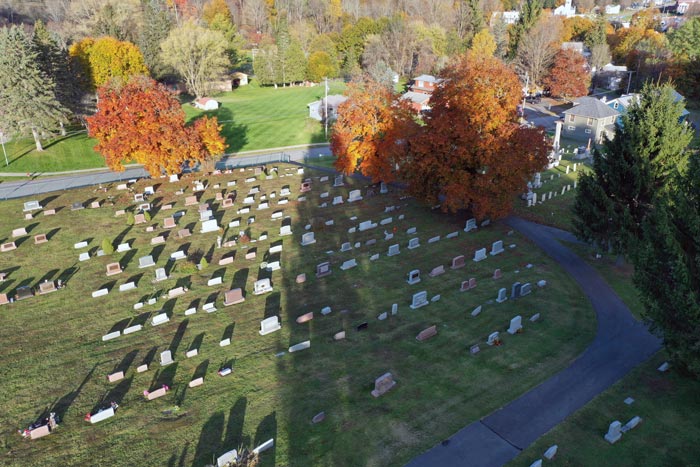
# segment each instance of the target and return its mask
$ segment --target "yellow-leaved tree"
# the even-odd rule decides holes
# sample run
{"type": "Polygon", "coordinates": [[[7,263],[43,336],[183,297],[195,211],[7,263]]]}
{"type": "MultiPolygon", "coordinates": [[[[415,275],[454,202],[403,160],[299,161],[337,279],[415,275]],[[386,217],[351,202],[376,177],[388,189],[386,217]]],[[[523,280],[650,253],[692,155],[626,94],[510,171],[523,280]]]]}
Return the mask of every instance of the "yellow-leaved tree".
{"type": "Polygon", "coordinates": [[[118,78],[125,82],[133,75],[148,75],[148,71],[142,54],[138,47],[129,41],[120,41],[108,35],[97,39],[87,37],[69,47],[69,54],[72,60],[77,62],[83,85],[90,90],[94,90],[105,84],[114,78],[118,78]]]}

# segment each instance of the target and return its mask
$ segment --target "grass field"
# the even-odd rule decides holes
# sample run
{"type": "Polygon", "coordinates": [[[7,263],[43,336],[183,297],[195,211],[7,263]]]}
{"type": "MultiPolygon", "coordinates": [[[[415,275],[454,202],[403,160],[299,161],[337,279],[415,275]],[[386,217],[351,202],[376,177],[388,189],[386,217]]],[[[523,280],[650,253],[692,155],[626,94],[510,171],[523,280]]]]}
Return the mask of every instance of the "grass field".
{"type": "MultiPolygon", "coordinates": [[[[202,466],[229,449],[253,446],[274,437],[275,448],[262,454],[264,466],[397,466],[507,402],[569,364],[591,340],[596,325],[592,310],[575,283],[544,254],[500,224],[464,234],[464,219],[442,215],[402,198],[401,192],[366,197],[362,202],[319,208],[317,204],[362,186],[358,183],[335,189],[307,169],[315,184],[304,203],[296,200],[301,175],[245,184],[252,172],[206,177],[209,185],[237,179],[238,198],[233,209],[219,209],[213,186],[199,198],[213,206],[220,226],[240,217],[254,240],[266,232],[270,239],[221,249],[215,248],[215,232],[177,239],[173,231],[164,245],[150,246],[151,237],[164,233],[162,219],[183,207],[192,178],[174,184],[141,180],[133,188],[140,193],[146,185],[156,185],[151,223],[131,227],[114,211],[134,207],[132,194],[114,188],[72,190],[38,198],[44,207],[58,209],[57,215],[23,220],[21,199],[0,203],[1,241],[9,241],[12,229],[26,227],[30,236],[45,232],[51,241],[35,246],[31,237],[21,237],[17,250],[0,254],[1,270],[10,273],[0,290],[11,295],[17,287],[60,278],[67,288],[0,307],[3,317],[0,340],[3,344],[0,438],[2,464],[22,467],[58,464],[65,466],[202,466]],[[254,184],[270,195],[289,184],[292,194],[289,204],[279,205],[271,198],[272,209],[237,215],[243,197],[254,184]],[[16,433],[47,410],[57,411],[64,421],[55,433],[38,441],[26,441],[16,433]],[[131,245],[132,251],[79,262],[73,244],[86,239],[93,254],[104,238],[131,245]],[[498,289],[515,281],[534,282],[546,278],[548,285],[515,302],[494,303],[498,289]],[[209,268],[190,275],[166,259],[179,248],[195,261],[202,256],[209,258],[209,268]],[[470,261],[474,251],[499,239],[518,246],[477,264],[470,261]],[[106,406],[113,400],[121,405],[115,417],[94,426],[82,420],[85,414],[106,406]],[[375,378],[390,370],[399,384],[378,400],[369,395],[375,378]],[[152,283],[154,268],[138,269],[138,257],[150,254],[171,276],[166,282],[152,283]],[[260,319],[279,314],[283,329],[266,337],[258,335],[260,319]],[[235,286],[245,289],[246,303],[223,308],[223,292],[235,286]],[[442,299],[416,311],[409,308],[412,294],[423,290],[442,299]],[[348,229],[369,218],[376,222],[392,215],[393,223],[368,231],[349,234],[348,229]],[[103,343],[102,334],[141,322],[144,330],[103,343]],[[281,270],[269,273],[260,264],[277,259],[267,247],[282,242],[281,270]],[[280,221],[269,218],[275,209],[291,218],[293,236],[279,237],[280,221]],[[253,281],[271,276],[274,292],[259,296],[252,295],[253,281]],[[511,318],[519,313],[524,317],[525,333],[510,337],[505,331],[511,318]],[[147,402],[141,392],[164,385],[172,387],[168,396],[147,402]],[[406,228],[417,227],[422,247],[408,251],[406,228]],[[312,225],[318,242],[302,248],[299,242],[307,224],[312,225]],[[334,273],[322,279],[314,278],[316,264],[330,260],[334,273]],[[439,335],[423,343],[416,342],[416,333],[435,324],[439,335]],[[309,350],[277,357],[277,353],[308,339],[312,344],[309,350]],[[70,211],[71,202],[103,201],[102,208],[70,211]],[[178,299],[161,299],[164,292],[182,284],[190,290],[178,299]],[[409,286],[404,279],[409,270],[416,268],[423,272],[421,284],[409,286]],[[149,318],[160,310],[170,314],[170,322],[153,328],[149,318]],[[105,264],[119,260],[125,272],[106,278],[105,264]],[[160,368],[157,355],[170,348],[176,363],[160,368]],[[502,330],[504,346],[485,346],[487,335],[502,330]],[[459,253],[467,256],[466,268],[451,271],[450,260],[459,253]],[[460,294],[459,282],[475,276],[478,288],[460,294]],[[110,385],[105,375],[124,369],[127,378],[110,385]],[[134,312],[132,304],[157,296],[158,303],[134,312]],[[391,309],[391,303],[398,303],[398,314],[380,322],[376,316],[391,309]],[[388,244],[401,244],[401,255],[386,258],[388,244]],[[433,279],[426,273],[441,263],[448,272],[433,279]],[[357,268],[342,272],[338,265],[355,256],[357,268]],[[219,311],[209,314],[201,310],[203,303],[215,300],[219,311]],[[187,388],[188,381],[203,374],[205,383],[200,388],[187,388]],[[339,253],[341,242],[361,242],[350,252],[339,253]],[[118,292],[118,285],[131,281],[138,283],[134,291],[118,292]],[[314,320],[297,325],[296,317],[313,310],[314,320]],[[91,292],[105,286],[112,291],[105,297],[91,298],[91,292]],[[312,426],[311,417],[325,410],[326,421],[312,426]],[[234,263],[219,267],[218,259],[235,253],[234,263]],[[207,287],[207,279],[223,276],[223,286],[207,287]],[[231,365],[234,374],[221,379],[217,369],[231,365]],[[335,342],[331,336],[342,329],[348,333],[346,340],[335,342]],[[149,361],[150,371],[136,374],[135,367],[149,361]],[[470,356],[469,346],[480,342],[481,353],[470,356]],[[491,278],[494,268],[502,268],[503,278],[495,281],[491,278]],[[534,325],[526,319],[538,311],[543,318],[534,325]],[[184,353],[198,347],[199,355],[187,360],[184,353]],[[243,258],[252,248],[257,250],[256,261],[243,258]],[[476,305],[484,305],[479,317],[469,316],[476,305]],[[218,346],[223,337],[233,338],[230,347],[218,346]],[[365,332],[354,331],[362,321],[370,324],[365,332]],[[383,229],[394,233],[395,239],[384,241],[383,229]],[[197,314],[184,317],[184,309],[197,307],[197,314]],[[326,317],[318,312],[326,305],[334,310],[326,317]],[[175,203],[173,212],[160,210],[165,203],[175,203]],[[461,232],[455,240],[443,237],[453,230],[461,232]],[[426,241],[436,234],[444,238],[433,245],[426,241]],[[307,275],[306,283],[295,283],[299,272],[307,275]],[[385,206],[398,206],[398,210],[384,215],[385,206]],[[179,188],[188,188],[183,197],[173,194],[179,188]],[[157,225],[153,233],[145,232],[145,225],[157,225]],[[368,259],[372,253],[382,254],[376,262],[368,259]],[[318,198],[326,190],[331,198],[318,198]]],[[[177,225],[198,231],[197,206],[188,209],[177,225]]],[[[240,228],[229,228],[220,234],[226,241],[237,234],[240,228]]]]}
{"type": "MultiPolygon", "coordinates": [[[[322,98],[325,92],[323,86],[310,87],[290,87],[282,88],[262,87],[252,84],[216,97],[221,104],[220,109],[206,114],[216,115],[223,124],[223,133],[229,146],[227,152],[233,152],[325,142],[324,129],[320,122],[310,119],[307,104],[322,98]]],[[[104,159],[94,151],[95,141],[77,129],[71,136],[44,141],[45,152],[37,152],[32,138],[21,138],[5,144],[10,166],[5,165],[4,156],[0,154],[0,175],[4,172],[25,173],[56,172],[101,167],[105,167],[104,159]]],[[[329,86],[329,94],[342,94],[345,88],[343,82],[331,82],[329,86]]],[[[183,105],[187,118],[191,119],[203,113],[188,103],[183,105]]]]}
{"type": "MultiPolygon", "coordinates": [[[[306,88],[302,87],[260,87],[254,83],[216,97],[221,106],[218,110],[205,113],[208,115],[216,115],[223,124],[223,133],[229,146],[226,152],[236,152],[284,146],[325,142],[324,129],[320,122],[309,118],[308,104],[324,97],[324,86],[318,86],[306,88]]],[[[330,82],[329,87],[329,94],[342,94],[345,88],[344,82],[330,82]]],[[[187,103],[184,108],[189,119],[204,113],[187,103]]]]}

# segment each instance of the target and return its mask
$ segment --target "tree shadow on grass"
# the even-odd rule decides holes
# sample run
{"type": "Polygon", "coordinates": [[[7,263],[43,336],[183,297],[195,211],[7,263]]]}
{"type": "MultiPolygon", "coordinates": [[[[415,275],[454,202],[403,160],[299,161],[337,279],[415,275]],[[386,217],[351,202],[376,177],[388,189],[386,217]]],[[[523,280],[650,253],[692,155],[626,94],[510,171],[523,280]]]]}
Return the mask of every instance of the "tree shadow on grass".
{"type": "MultiPolygon", "coordinates": [[[[259,446],[263,443],[270,439],[277,439],[277,427],[276,412],[272,412],[263,419],[257,428],[254,443],[255,447],[259,446]]],[[[264,466],[275,467],[275,445],[273,447],[263,452],[260,456],[259,466],[264,466]]]]}
{"type": "Polygon", "coordinates": [[[247,401],[247,397],[239,397],[233,407],[231,407],[227,423],[226,432],[222,442],[222,449],[225,451],[236,449],[241,446],[248,446],[250,442],[249,438],[243,439],[243,430],[245,414],[246,414],[247,401]]]}
{"type": "Polygon", "coordinates": [[[68,393],[56,401],[49,410],[51,412],[55,412],[60,419],[63,419],[67,411],[79,395],[84,387],[91,378],[97,366],[96,364],[88,373],[76,389],[68,393]]]}
{"type": "Polygon", "coordinates": [[[221,437],[223,433],[225,420],[224,413],[220,411],[213,414],[203,426],[195,453],[192,467],[200,467],[212,463],[215,459],[219,450],[221,437]]]}

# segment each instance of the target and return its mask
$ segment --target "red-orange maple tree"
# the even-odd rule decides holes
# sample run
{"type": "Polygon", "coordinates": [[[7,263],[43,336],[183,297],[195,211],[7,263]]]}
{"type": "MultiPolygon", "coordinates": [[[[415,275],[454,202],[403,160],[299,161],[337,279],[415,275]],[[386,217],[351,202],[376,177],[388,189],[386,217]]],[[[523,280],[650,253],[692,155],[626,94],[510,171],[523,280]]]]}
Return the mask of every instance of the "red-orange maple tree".
{"type": "Polygon", "coordinates": [[[95,150],[103,156],[109,168],[116,171],[124,170],[123,162],[138,162],[153,176],[179,173],[185,163],[201,162],[212,156],[223,153],[226,146],[216,118],[201,117],[191,126],[186,126],[184,112],[176,98],[162,85],[145,76],[133,76],[127,84],[112,83],[98,89],[99,100],[96,114],[87,118],[89,135],[98,141],[95,150]]]}
{"type": "Polygon", "coordinates": [[[525,190],[528,178],[547,163],[548,144],[542,129],[520,128],[516,110],[521,98],[521,85],[513,70],[496,58],[469,54],[460,57],[440,74],[444,80],[431,97],[431,112],[427,115],[420,134],[409,140],[410,154],[401,164],[401,176],[416,197],[432,204],[440,203],[443,210],[453,212],[464,208],[469,209],[478,218],[506,216],[512,205],[514,195],[525,190]]]}
{"type": "Polygon", "coordinates": [[[567,99],[571,99],[587,95],[591,80],[590,74],[587,69],[587,63],[585,58],[579,53],[574,50],[568,49],[562,49],[556,54],[548,75],[543,81],[544,86],[548,89],[553,97],[559,97],[567,99]]]}
{"type": "Polygon", "coordinates": [[[337,157],[334,168],[345,174],[351,174],[358,170],[364,175],[370,177],[375,183],[379,181],[390,182],[395,179],[395,164],[406,149],[406,138],[416,131],[417,125],[414,121],[412,111],[407,103],[401,100],[388,88],[365,77],[361,80],[350,84],[345,94],[348,99],[338,106],[338,118],[334,125],[331,140],[331,150],[337,157]]]}

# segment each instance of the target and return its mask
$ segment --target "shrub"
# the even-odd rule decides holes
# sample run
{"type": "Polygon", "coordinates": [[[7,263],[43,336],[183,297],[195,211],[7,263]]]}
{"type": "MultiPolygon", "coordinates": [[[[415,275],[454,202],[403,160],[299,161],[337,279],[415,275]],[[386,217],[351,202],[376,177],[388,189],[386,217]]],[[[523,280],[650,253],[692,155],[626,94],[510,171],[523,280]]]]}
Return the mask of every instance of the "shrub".
{"type": "Polygon", "coordinates": [[[112,243],[109,239],[105,238],[104,237],[101,244],[101,248],[105,254],[106,255],[110,255],[114,253],[114,247],[112,243]]]}
{"type": "Polygon", "coordinates": [[[174,271],[186,275],[196,274],[198,270],[197,265],[193,262],[189,260],[184,261],[179,261],[175,264],[174,271]]]}
{"type": "Polygon", "coordinates": [[[200,271],[205,269],[208,267],[208,263],[206,259],[207,258],[202,257],[200,261],[199,266],[200,271]]]}
{"type": "Polygon", "coordinates": [[[151,216],[149,211],[144,211],[144,217],[146,221],[150,221],[151,220],[151,216]]]}
{"type": "Polygon", "coordinates": [[[133,213],[132,212],[128,212],[130,213],[127,213],[126,222],[129,225],[134,225],[135,223],[135,217],[133,213]]]}

